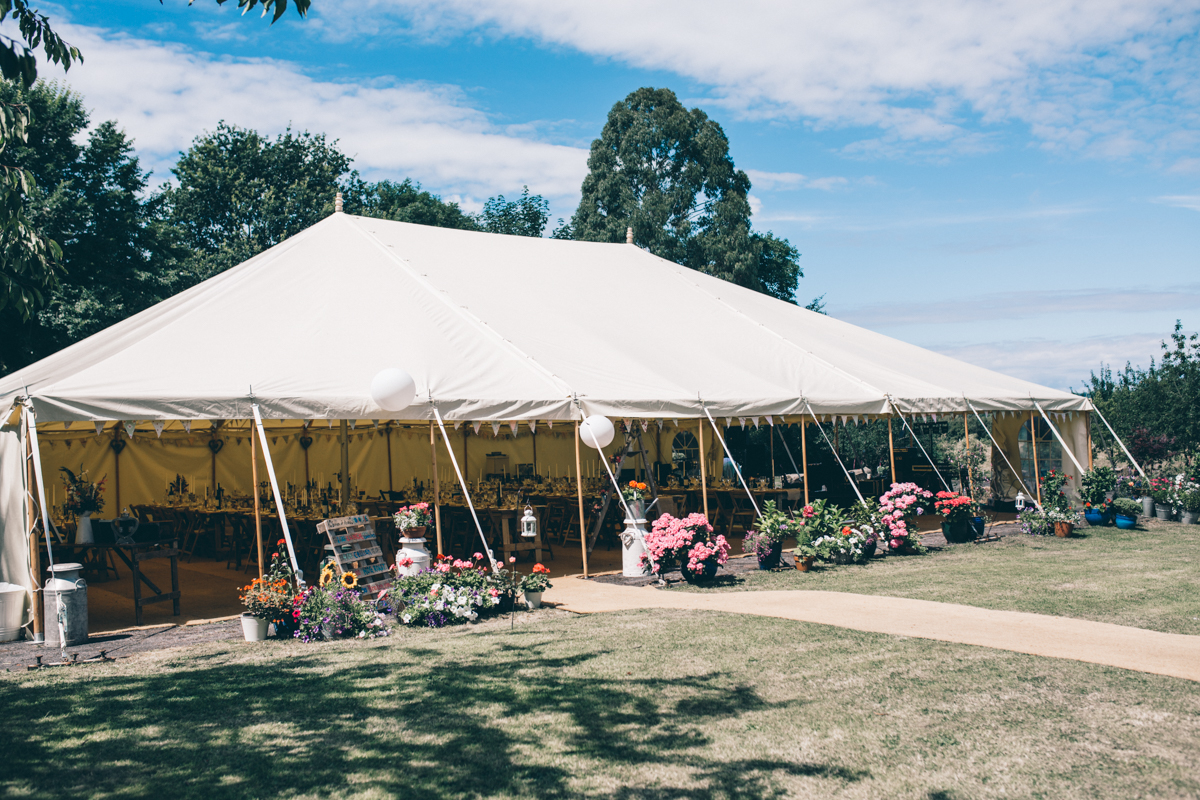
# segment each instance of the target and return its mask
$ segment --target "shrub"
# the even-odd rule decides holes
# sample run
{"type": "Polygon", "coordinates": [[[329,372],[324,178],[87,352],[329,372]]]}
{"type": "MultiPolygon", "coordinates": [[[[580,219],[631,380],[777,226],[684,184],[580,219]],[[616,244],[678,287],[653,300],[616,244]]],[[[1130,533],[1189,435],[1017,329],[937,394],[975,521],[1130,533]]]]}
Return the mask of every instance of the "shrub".
{"type": "Polygon", "coordinates": [[[1081,493],[1083,501],[1099,506],[1105,503],[1108,492],[1115,491],[1117,483],[1116,475],[1112,468],[1107,466],[1096,466],[1084,472],[1081,478],[1082,489],[1081,493]]]}
{"type": "Polygon", "coordinates": [[[1142,505],[1136,501],[1126,497],[1119,497],[1112,503],[1116,513],[1136,519],[1143,511],[1142,505]]]}

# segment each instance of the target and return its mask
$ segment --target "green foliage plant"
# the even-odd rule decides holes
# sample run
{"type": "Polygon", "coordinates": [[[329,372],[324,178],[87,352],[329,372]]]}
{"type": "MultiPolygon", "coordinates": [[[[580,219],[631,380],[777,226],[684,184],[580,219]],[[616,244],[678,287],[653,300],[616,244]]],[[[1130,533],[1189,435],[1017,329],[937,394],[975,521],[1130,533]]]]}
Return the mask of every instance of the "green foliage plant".
{"type": "Polygon", "coordinates": [[[743,540],[743,551],[763,554],[793,535],[797,525],[791,516],[777,508],[775,501],[769,500],[764,503],[759,517],[753,529],[747,532],[743,540]]]}
{"type": "Polygon", "coordinates": [[[1118,497],[1113,502],[1113,506],[1116,513],[1135,519],[1142,513],[1143,509],[1142,504],[1128,497],[1118,497]]]}
{"type": "Polygon", "coordinates": [[[1117,479],[1115,471],[1110,466],[1098,465],[1085,471],[1081,477],[1082,495],[1083,500],[1096,506],[1101,506],[1106,501],[1107,493],[1116,490],[1117,479]]]}

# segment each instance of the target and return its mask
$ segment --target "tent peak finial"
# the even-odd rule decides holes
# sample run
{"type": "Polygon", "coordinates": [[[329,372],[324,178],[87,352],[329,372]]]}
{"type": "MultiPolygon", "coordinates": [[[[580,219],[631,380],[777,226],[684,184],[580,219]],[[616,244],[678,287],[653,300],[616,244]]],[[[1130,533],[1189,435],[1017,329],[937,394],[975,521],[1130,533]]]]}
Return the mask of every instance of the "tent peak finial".
{"type": "Polygon", "coordinates": [[[628,226],[626,232],[626,244],[633,244],[633,230],[631,226],[628,226]]]}
{"type": "Polygon", "coordinates": [[[335,213],[343,213],[343,197],[340,191],[336,193],[335,200],[335,207],[334,209],[335,213]]]}

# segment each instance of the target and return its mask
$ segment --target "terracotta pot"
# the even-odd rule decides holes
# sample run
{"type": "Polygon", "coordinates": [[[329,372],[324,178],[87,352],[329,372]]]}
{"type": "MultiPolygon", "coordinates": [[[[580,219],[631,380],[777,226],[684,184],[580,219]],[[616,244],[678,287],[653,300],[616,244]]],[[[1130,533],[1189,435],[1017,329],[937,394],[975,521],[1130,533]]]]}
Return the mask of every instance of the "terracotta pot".
{"type": "Polygon", "coordinates": [[[810,571],[812,565],[814,561],[814,556],[809,556],[803,557],[799,556],[795,556],[795,565],[798,570],[804,572],[810,571]]]}
{"type": "Polygon", "coordinates": [[[1055,536],[1062,538],[1067,538],[1073,533],[1074,524],[1070,522],[1055,522],[1054,524],[1055,536]]]}

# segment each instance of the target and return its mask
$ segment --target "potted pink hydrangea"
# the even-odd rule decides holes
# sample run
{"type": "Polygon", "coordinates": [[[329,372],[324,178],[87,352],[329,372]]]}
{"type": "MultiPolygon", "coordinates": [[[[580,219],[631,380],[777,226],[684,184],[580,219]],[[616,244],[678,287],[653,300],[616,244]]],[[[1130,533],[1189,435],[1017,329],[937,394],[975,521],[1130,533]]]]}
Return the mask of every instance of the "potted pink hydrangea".
{"type": "Polygon", "coordinates": [[[933,494],[914,483],[894,483],[889,490],[880,499],[881,520],[883,527],[881,543],[887,552],[893,554],[903,554],[924,552],[917,529],[917,517],[923,514],[933,498],[933,494]]]}

